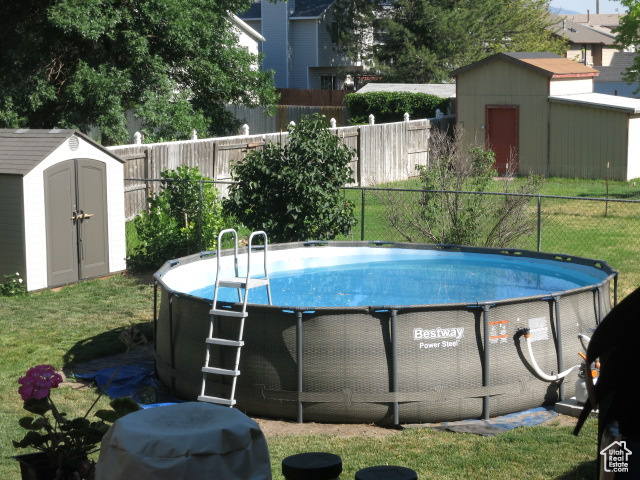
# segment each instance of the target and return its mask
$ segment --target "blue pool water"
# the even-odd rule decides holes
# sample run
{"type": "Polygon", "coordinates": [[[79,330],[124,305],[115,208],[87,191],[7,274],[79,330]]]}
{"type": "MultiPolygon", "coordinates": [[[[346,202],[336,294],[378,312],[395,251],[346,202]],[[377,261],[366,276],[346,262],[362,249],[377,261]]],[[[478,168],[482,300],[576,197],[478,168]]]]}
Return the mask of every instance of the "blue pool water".
{"type": "MultiPolygon", "coordinates": [[[[304,307],[389,306],[459,303],[471,303],[541,295],[569,290],[598,283],[606,277],[605,273],[593,268],[564,264],[560,262],[527,258],[500,257],[482,254],[450,254],[444,255],[430,255],[426,257],[402,256],[394,260],[366,258],[340,265],[320,266],[297,266],[292,270],[287,270],[285,264],[270,267],[271,290],[273,305],[304,307]]],[[[261,288],[250,291],[249,303],[267,304],[266,289],[261,288]]],[[[213,285],[188,292],[194,295],[209,299],[213,298],[213,285]]],[[[219,300],[237,302],[237,292],[231,289],[221,289],[219,300]]]]}

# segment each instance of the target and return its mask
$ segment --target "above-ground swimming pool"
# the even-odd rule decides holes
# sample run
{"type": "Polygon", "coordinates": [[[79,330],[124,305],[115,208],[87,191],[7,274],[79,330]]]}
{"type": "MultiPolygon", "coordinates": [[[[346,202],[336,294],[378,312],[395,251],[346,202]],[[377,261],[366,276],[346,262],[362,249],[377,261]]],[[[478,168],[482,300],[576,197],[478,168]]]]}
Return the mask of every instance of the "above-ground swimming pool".
{"type": "MultiPolygon", "coordinates": [[[[611,307],[611,283],[618,275],[603,261],[509,249],[488,249],[415,244],[387,244],[360,242],[304,242],[269,246],[269,273],[273,305],[269,305],[263,288],[250,291],[236,398],[238,408],[252,415],[325,422],[423,423],[496,416],[550,403],[573,394],[576,372],[559,381],[545,382],[534,372],[520,329],[529,328],[535,359],[542,371],[553,374],[579,363],[583,348],[578,334],[588,335],[611,307]]],[[[216,267],[216,256],[208,253],[168,261],[156,274],[156,361],[159,378],[177,395],[193,401],[200,393],[216,267]]],[[[230,338],[237,336],[237,320],[223,316],[216,321],[215,337],[230,338]]],[[[216,347],[216,367],[233,368],[234,349],[216,347]]],[[[227,397],[229,386],[223,381],[208,380],[207,395],[227,397]]],[[[219,298],[227,308],[240,309],[235,290],[220,291],[219,298]]],[[[222,276],[232,271],[232,251],[222,252],[222,276]]],[[[239,255],[241,275],[246,255],[239,255]]],[[[262,261],[259,268],[251,271],[261,277],[262,261]]]]}

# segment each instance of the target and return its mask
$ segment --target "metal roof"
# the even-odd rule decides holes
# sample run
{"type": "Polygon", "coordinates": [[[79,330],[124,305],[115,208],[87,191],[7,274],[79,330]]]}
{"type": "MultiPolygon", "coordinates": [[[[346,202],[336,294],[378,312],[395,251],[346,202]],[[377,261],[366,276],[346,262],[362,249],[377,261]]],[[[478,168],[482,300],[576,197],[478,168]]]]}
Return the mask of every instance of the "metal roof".
{"type": "Polygon", "coordinates": [[[594,106],[592,107],[622,111],[631,114],[640,114],[640,99],[595,93],[584,93],[580,94],[554,96],[550,96],[549,101],[553,103],[567,103],[594,106]]]}
{"type": "Polygon", "coordinates": [[[0,174],[19,175],[25,175],[67,140],[74,135],[88,142],[105,153],[123,163],[125,162],[117,156],[78,131],[71,129],[0,129],[0,174]]]}
{"type": "Polygon", "coordinates": [[[410,84],[388,83],[368,83],[357,91],[357,93],[378,92],[405,92],[422,93],[439,96],[439,97],[446,98],[455,97],[456,93],[456,86],[454,83],[448,84],[410,84]]]}
{"type": "MultiPolygon", "coordinates": [[[[296,0],[294,4],[294,10],[290,15],[291,18],[319,18],[336,0],[296,0]]],[[[257,1],[252,4],[247,11],[238,14],[238,16],[244,20],[255,19],[262,19],[261,8],[261,2],[257,1]]]]}
{"type": "Polygon", "coordinates": [[[582,77],[593,77],[598,75],[598,71],[594,69],[555,54],[547,52],[506,52],[496,54],[451,72],[451,76],[453,77],[472,69],[499,59],[505,60],[534,70],[541,74],[551,78],[582,77]]]}

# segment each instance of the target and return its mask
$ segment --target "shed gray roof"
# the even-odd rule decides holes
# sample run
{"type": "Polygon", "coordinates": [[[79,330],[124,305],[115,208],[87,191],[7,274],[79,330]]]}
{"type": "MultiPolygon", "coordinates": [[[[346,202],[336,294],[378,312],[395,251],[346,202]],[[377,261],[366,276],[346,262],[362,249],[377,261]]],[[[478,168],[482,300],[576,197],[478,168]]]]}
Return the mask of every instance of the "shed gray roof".
{"type": "Polygon", "coordinates": [[[74,135],[88,142],[105,153],[123,163],[124,161],[80,132],[70,129],[0,129],[0,174],[19,175],[24,176],[69,138],[74,135]]]}
{"type": "Polygon", "coordinates": [[[585,93],[581,94],[554,96],[549,97],[549,101],[553,103],[575,103],[583,105],[587,105],[599,108],[622,111],[631,114],[640,114],[640,99],[596,93],[585,93]]]}
{"type": "MultiPolygon", "coordinates": [[[[336,0],[296,0],[295,5],[295,9],[289,17],[314,18],[320,17],[336,0]]],[[[261,19],[261,2],[257,1],[252,4],[247,11],[238,14],[238,16],[244,20],[253,19],[261,19]]]]}
{"type": "Polygon", "coordinates": [[[444,98],[448,98],[455,97],[456,93],[456,86],[454,83],[448,84],[410,84],[388,83],[368,83],[357,91],[357,93],[376,92],[402,92],[423,93],[438,96],[444,98]]]}

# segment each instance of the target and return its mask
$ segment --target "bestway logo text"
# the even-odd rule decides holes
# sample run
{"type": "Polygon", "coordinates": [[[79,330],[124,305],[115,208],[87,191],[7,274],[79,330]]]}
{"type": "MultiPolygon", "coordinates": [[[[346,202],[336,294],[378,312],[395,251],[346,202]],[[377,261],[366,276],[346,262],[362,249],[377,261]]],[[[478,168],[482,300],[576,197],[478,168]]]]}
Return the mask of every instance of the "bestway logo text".
{"type": "Polygon", "coordinates": [[[443,339],[454,338],[459,340],[463,337],[464,333],[464,327],[456,328],[443,328],[439,327],[435,329],[429,329],[413,328],[413,336],[414,340],[428,340],[443,339]]]}

